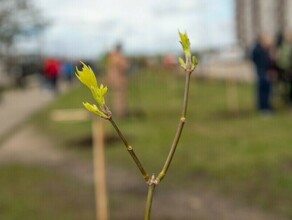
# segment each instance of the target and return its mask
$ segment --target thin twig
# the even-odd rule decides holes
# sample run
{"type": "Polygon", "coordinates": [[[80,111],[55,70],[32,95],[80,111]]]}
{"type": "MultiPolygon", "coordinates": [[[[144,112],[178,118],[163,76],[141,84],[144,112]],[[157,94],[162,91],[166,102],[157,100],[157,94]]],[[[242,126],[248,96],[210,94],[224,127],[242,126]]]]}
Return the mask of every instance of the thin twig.
{"type": "Polygon", "coordinates": [[[186,72],[186,79],[185,84],[184,97],[183,104],[182,117],[186,118],[188,103],[189,90],[190,80],[191,72],[186,72]]]}
{"type": "Polygon", "coordinates": [[[151,213],[152,203],[154,192],[156,186],[155,179],[154,175],[153,174],[150,180],[149,179],[148,191],[146,204],[145,215],[144,220],[150,220],[151,213]]]}
{"type": "Polygon", "coordinates": [[[150,178],[149,177],[149,176],[142,165],[140,161],[136,155],[132,147],[131,147],[126,139],[118,127],[115,122],[111,117],[109,120],[115,129],[119,136],[120,137],[132,158],[139,169],[145,181],[148,182],[150,178]]]}
{"type": "Polygon", "coordinates": [[[158,184],[162,179],[163,179],[167,172],[172,160],[177,147],[178,143],[180,139],[183,128],[185,123],[187,110],[188,103],[189,89],[190,80],[191,72],[187,72],[186,75],[185,87],[183,104],[182,113],[174,139],[168,155],[164,165],[161,171],[157,177],[156,180],[158,184]]]}

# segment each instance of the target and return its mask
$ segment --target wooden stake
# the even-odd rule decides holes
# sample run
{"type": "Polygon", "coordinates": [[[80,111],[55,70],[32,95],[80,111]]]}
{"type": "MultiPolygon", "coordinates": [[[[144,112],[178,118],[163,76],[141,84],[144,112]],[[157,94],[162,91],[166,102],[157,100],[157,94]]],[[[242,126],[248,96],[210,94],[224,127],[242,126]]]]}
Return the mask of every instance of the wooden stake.
{"type": "Polygon", "coordinates": [[[52,112],[51,117],[52,120],[60,122],[70,122],[83,121],[87,121],[92,119],[92,128],[93,150],[94,184],[95,190],[96,216],[97,220],[109,220],[107,196],[106,181],[105,161],[104,142],[104,135],[105,137],[103,126],[103,119],[95,117],[91,118],[87,111],[83,109],[59,109],[61,110],[56,110],[52,112]]]}
{"type": "Polygon", "coordinates": [[[105,163],[104,140],[104,136],[103,123],[102,119],[98,119],[94,118],[92,124],[92,129],[93,147],[93,151],[94,173],[95,187],[96,215],[98,220],[108,220],[108,206],[107,197],[106,180],[105,163]]]}

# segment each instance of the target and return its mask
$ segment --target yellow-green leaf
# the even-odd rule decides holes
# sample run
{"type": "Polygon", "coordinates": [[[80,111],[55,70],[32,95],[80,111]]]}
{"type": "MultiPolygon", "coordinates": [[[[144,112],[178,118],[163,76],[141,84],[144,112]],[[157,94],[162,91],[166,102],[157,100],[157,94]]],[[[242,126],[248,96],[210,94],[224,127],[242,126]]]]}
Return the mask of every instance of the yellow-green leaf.
{"type": "Polygon", "coordinates": [[[96,105],[88,103],[88,102],[84,103],[83,102],[84,107],[89,111],[98,115],[101,117],[106,118],[108,118],[103,112],[99,110],[99,109],[96,105]]]}
{"type": "Polygon", "coordinates": [[[179,32],[181,42],[180,40],[180,42],[186,55],[190,56],[191,54],[190,42],[188,36],[186,32],[184,33],[179,32]]]}
{"type": "Polygon", "coordinates": [[[181,66],[181,67],[185,69],[186,67],[186,65],[184,61],[180,56],[179,58],[179,62],[181,66]]]}
{"type": "Polygon", "coordinates": [[[81,62],[83,65],[81,72],[76,66],[76,72],[75,74],[80,81],[90,89],[92,88],[90,87],[97,87],[97,81],[94,73],[90,66],[88,66],[82,62],[81,62]]]}
{"type": "Polygon", "coordinates": [[[100,107],[103,107],[105,103],[104,97],[106,94],[108,89],[101,84],[99,88],[97,87],[91,87],[91,90],[94,98],[100,107]]]}

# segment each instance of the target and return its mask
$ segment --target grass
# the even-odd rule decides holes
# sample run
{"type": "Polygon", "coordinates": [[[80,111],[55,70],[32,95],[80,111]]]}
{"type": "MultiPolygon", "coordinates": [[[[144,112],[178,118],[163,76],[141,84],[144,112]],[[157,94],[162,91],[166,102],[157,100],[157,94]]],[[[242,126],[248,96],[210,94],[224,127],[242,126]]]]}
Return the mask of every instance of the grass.
{"type": "Polygon", "coordinates": [[[44,167],[26,166],[15,164],[10,165],[1,165],[0,170],[0,181],[1,185],[0,190],[0,219],[11,220],[21,219],[40,220],[60,219],[65,220],[94,219],[94,199],[93,186],[89,186],[81,183],[72,178],[56,173],[52,170],[44,167]]]}
{"type": "MultiPolygon", "coordinates": [[[[211,188],[230,195],[237,195],[248,203],[283,214],[285,216],[292,217],[292,154],[291,145],[292,141],[291,128],[292,117],[290,112],[282,111],[270,117],[259,116],[254,109],[254,90],[252,85],[238,84],[239,103],[240,111],[235,113],[228,111],[226,96],[226,82],[206,81],[193,79],[191,84],[189,108],[187,116],[187,122],[172,165],[165,179],[164,184],[170,184],[179,183],[179,187],[189,188],[202,186],[211,188]]],[[[158,173],[163,164],[168,152],[180,115],[184,83],[183,77],[168,74],[163,70],[154,71],[145,69],[130,78],[129,100],[130,109],[134,112],[142,112],[145,117],[133,117],[116,121],[145,165],[147,171],[151,173],[158,173]]],[[[49,120],[49,115],[53,109],[66,108],[81,108],[82,102],[92,100],[88,91],[85,87],[79,87],[61,97],[48,108],[38,114],[34,119],[41,128],[56,139],[60,145],[68,149],[72,148],[86,157],[91,154],[89,139],[90,135],[90,122],[66,123],[56,123],[49,120]],[[84,146],[78,148],[72,146],[84,146]]],[[[110,139],[107,145],[107,158],[109,163],[135,171],[139,175],[130,158],[119,140],[110,139]]],[[[108,138],[116,136],[113,129],[107,124],[106,129],[108,138]]]]}

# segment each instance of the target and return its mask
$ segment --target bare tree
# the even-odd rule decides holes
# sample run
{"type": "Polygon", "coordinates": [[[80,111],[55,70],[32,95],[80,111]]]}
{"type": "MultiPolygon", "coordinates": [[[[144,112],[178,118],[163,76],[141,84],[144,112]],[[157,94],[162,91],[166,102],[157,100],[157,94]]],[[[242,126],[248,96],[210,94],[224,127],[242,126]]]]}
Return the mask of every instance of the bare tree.
{"type": "Polygon", "coordinates": [[[6,70],[9,74],[10,64],[10,58],[12,54],[11,49],[16,40],[20,36],[34,36],[42,31],[45,27],[47,23],[44,19],[41,13],[31,0],[0,0],[0,50],[0,54],[4,59],[6,70]]]}

